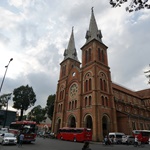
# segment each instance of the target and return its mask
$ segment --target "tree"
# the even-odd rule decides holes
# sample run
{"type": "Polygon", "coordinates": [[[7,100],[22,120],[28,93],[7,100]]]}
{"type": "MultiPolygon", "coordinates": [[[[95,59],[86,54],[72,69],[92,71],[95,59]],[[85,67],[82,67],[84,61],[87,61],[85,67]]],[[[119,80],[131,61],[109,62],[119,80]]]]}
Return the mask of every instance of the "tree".
{"type": "Polygon", "coordinates": [[[137,11],[143,9],[150,9],[150,5],[149,0],[110,0],[110,5],[111,3],[112,7],[121,7],[123,4],[128,2],[131,1],[128,7],[126,7],[126,11],[130,12],[137,11]]]}
{"type": "MultiPolygon", "coordinates": [[[[147,78],[149,79],[148,84],[150,84],[150,70],[148,70],[143,73],[145,73],[147,78]]],[[[150,64],[149,65],[150,67],[150,64]]]]}
{"type": "Polygon", "coordinates": [[[39,105],[35,107],[27,114],[29,115],[27,115],[30,120],[35,121],[39,124],[41,124],[39,123],[43,121],[47,118],[45,116],[46,112],[46,109],[41,107],[40,105],[39,105]]]}
{"type": "Polygon", "coordinates": [[[32,106],[34,106],[34,104],[36,101],[36,96],[31,86],[30,88],[28,85],[24,86],[20,86],[19,88],[14,89],[13,94],[14,95],[13,100],[14,104],[13,102],[13,108],[18,109],[16,110],[20,110],[20,115],[19,120],[22,120],[23,114],[24,110],[25,111],[32,106]]]}
{"type": "Polygon", "coordinates": [[[4,94],[0,96],[0,109],[4,106],[5,108],[8,104],[8,102],[11,98],[12,93],[8,93],[10,94],[4,94]]]}
{"type": "Polygon", "coordinates": [[[57,95],[53,94],[55,95],[49,95],[47,101],[47,102],[46,106],[47,104],[46,109],[48,117],[52,120],[53,116],[54,106],[55,96],[57,95]]]}

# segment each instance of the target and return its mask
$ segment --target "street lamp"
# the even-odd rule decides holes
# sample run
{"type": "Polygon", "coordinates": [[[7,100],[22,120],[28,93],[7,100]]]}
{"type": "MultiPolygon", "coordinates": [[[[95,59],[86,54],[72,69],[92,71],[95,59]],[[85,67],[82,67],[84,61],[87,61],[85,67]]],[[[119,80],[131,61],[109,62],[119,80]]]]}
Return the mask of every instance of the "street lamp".
{"type": "Polygon", "coordinates": [[[0,88],[0,93],[2,89],[2,88],[5,78],[7,71],[8,67],[10,63],[13,59],[12,57],[9,61],[8,65],[5,66],[6,69],[4,75],[0,88]]]}

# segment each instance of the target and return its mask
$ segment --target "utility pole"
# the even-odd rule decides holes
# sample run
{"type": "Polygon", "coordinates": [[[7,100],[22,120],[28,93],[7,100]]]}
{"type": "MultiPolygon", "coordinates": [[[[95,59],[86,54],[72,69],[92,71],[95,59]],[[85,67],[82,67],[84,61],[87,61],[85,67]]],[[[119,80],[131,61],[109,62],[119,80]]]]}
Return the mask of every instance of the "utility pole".
{"type": "MultiPolygon", "coordinates": [[[[147,78],[149,79],[148,84],[150,84],[150,69],[144,72],[145,73],[147,78]]],[[[150,63],[149,66],[150,68],[150,63]]]]}

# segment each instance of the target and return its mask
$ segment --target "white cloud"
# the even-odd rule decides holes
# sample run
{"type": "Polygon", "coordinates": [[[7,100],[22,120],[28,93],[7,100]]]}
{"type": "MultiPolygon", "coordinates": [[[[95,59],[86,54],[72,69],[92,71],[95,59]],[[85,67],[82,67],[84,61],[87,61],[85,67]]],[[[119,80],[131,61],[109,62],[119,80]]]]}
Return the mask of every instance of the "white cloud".
{"type": "MultiPolygon", "coordinates": [[[[80,1],[78,0],[74,1],[66,0],[61,1],[57,0],[54,1],[50,0],[22,0],[18,1],[14,0],[8,0],[4,1],[0,1],[0,20],[4,20],[0,22],[0,66],[1,70],[0,75],[0,81],[2,80],[5,70],[5,66],[8,62],[10,58],[14,58],[9,67],[3,87],[2,93],[12,92],[14,88],[18,88],[19,86],[28,84],[33,87],[37,96],[37,100],[36,104],[39,104],[45,107],[48,95],[55,94],[59,75],[60,63],[63,59],[63,55],[64,51],[67,47],[72,28],[73,25],[74,27],[75,42],[79,60],[81,60],[81,52],[80,48],[85,44],[85,33],[89,26],[91,11],[91,7],[94,7],[94,12],[98,27],[102,31],[103,41],[108,47],[108,59],[111,70],[112,80],[133,90],[140,90],[145,88],[149,88],[147,84],[147,79],[143,72],[149,64],[149,46],[150,36],[149,31],[150,21],[149,10],[145,10],[137,12],[129,13],[125,11],[125,6],[120,8],[111,8],[111,7],[108,1],[103,1],[95,0],[97,1],[87,0],[80,1]]],[[[10,102],[11,106],[12,102],[10,102]]]]}

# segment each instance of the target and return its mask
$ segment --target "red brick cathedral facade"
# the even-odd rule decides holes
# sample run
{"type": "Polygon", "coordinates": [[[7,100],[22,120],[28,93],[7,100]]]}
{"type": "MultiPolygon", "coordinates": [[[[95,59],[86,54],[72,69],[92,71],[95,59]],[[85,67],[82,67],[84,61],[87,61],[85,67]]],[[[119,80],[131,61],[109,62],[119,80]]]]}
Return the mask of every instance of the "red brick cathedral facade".
{"type": "Polygon", "coordinates": [[[150,89],[146,89],[141,91],[132,91],[116,84],[112,82],[110,69],[108,64],[107,49],[108,47],[103,43],[101,31],[98,29],[93,10],[92,9],[90,22],[89,29],[86,34],[86,40],[85,44],[81,47],[82,55],[82,66],[78,59],[74,39],[74,34],[72,29],[72,31],[68,45],[68,46],[64,53],[64,60],[60,64],[60,76],[58,82],[55,103],[52,125],[52,129],[56,134],[60,127],[87,127],[92,129],[93,133],[93,141],[102,141],[103,137],[110,132],[123,132],[126,134],[131,134],[133,129],[146,129],[150,130],[150,89]]]}

